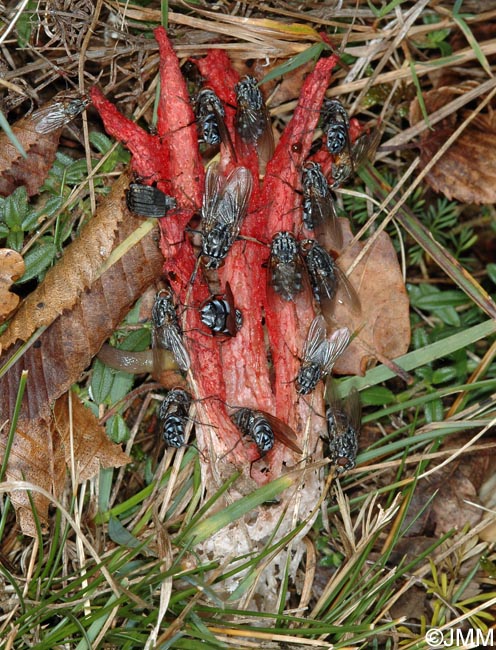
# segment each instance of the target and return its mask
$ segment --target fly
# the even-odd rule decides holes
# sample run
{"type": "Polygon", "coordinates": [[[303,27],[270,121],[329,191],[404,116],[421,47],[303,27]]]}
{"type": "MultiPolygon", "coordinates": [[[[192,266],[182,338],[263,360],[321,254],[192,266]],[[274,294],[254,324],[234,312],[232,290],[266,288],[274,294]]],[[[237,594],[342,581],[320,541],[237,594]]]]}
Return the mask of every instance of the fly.
{"type": "Polygon", "coordinates": [[[334,198],[326,178],[322,172],[321,167],[318,163],[310,162],[304,167],[302,175],[303,197],[303,221],[306,228],[314,231],[318,239],[338,249],[342,247],[343,240],[341,228],[338,219],[334,198]],[[326,241],[330,236],[331,242],[326,241]]]}
{"type": "Polygon", "coordinates": [[[222,264],[229,251],[239,234],[242,222],[246,215],[253,183],[252,176],[249,170],[243,167],[237,167],[226,178],[221,175],[216,165],[211,165],[207,171],[205,181],[205,189],[202,208],[202,255],[206,269],[218,269],[222,264]]]}
{"type": "Polygon", "coordinates": [[[139,216],[145,217],[158,218],[164,217],[168,211],[176,207],[176,200],[155,187],[146,185],[139,183],[131,183],[126,193],[126,203],[129,211],[139,216]]]}
{"type": "Polygon", "coordinates": [[[303,287],[305,270],[299,250],[298,242],[292,233],[285,231],[280,231],[273,237],[270,250],[269,263],[269,284],[273,291],[279,295],[284,301],[293,301],[299,292],[301,292],[303,287]]]}
{"type": "Polygon", "coordinates": [[[333,365],[349,344],[351,336],[349,329],[345,327],[337,330],[327,337],[325,321],[321,314],[314,318],[310,326],[303,350],[303,360],[296,379],[297,392],[304,395],[313,391],[321,379],[331,372],[333,365]]]}
{"type": "Polygon", "coordinates": [[[210,145],[219,145],[221,142],[229,148],[232,159],[237,160],[230,135],[225,124],[225,110],[220,99],[213,90],[206,88],[200,91],[197,96],[194,107],[196,120],[197,120],[200,140],[210,145]]]}
{"type": "Polygon", "coordinates": [[[165,442],[168,447],[181,448],[185,443],[185,428],[188,421],[191,404],[191,397],[186,391],[177,388],[169,391],[169,392],[160,405],[159,416],[162,422],[162,435],[165,442]]]}
{"type": "Polygon", "coordinates": [[[235,413],[231,415],[231,419],[243,435],[250,437],[256,444],[261,456],[264,455],[272,449],[276,438],[288,447],[300,455],[302,451],[296,443],[296,435],[290,427],[279,419],[272,415],[264,411],[244,407],[238,409],[235,413]]]}
{"type": "Polygon", "coordinates": [[[361,409],[359,392],[353,387],[346,399],[340,399],[333,393],[330,398],[330,403],[326,410],[326,417],[329,442],[328,455],[338,475],[355,467],[358,450],[358,439],[361,422],[361,409]]]}
{"type": "Polygon", "coordinates": [[[191,364],[189,355],[183,343],[173,298],[173,294],[170,290],[166,289],[157,293],[152,310],[152,320],[153,324],[152,335],[152,346],[154,353],[154,361],[155,369],[161,368],[162,364],[160,350],[166,350],[171,351],[180,369],[185,372],[189,369],[191,364]]]}
{"type": "Polygon", "coordinates": [[[257,80],[253,76],[247,75],[236,84],[235,89],[237,104],[237,108],[235,118],[235,126],[242,140],[247,143],[256,146],[260,157],[265,163],[271,158],[274,150],[274,141],[271,123],[268,111],[262,94],[257,84],[257,80]]]}
{"type": "Polygon", "coordinates": [[[349,130],[350,126],[348,114],[346,110],[340,101],[336,99],[326,99],[323,105],[321,113],[322,115],[322,128],[326,135],[326,144],[329,151],[332,155],[336,155],[349,148],[349,130]]]}
{"type": "Polygon", "coordinates": [[[305,239],[300,242],[300,249],[307,268],[315,299],[320,305],[323,314],[328,322],[332,319],[332,315],[334,304],[334,300],[338,287],[354,313],[360,313],[360,300],[351,283],[328,252],[313,239],[305,239]]]}
{"type": "Polygon", "coordinates": [[[241,310],[235,308],[233,294],[229,283],[226,281],[225,294],[225,298],[215,297],[204,303],[200,310],[200,317],[202,322],[211,329],[214,334],[220,334],[233,337],[241,328],[243,319],[241,310]]]}
{"type": "Polygon", "coordinates": [[[46,135],[63,127],[71,121],[84,110],[92,102],[87,96],[77,97],[62,96],[60,100],[43,106],[32,113],[31,117],[35,124],[35,131],[40,134],[46,135]]]}
{"type": "Polygon", "coordinates": [[[381,137],[381,131],[375,128],[370,134],[362,133],[351,146],[349,151],[343,151],[332,164],[331,171],[333,181],[331,187],[334,189],[339,187],[351,177],[355,172],[367,159],[372,160],[379,144],[381,137]]]}

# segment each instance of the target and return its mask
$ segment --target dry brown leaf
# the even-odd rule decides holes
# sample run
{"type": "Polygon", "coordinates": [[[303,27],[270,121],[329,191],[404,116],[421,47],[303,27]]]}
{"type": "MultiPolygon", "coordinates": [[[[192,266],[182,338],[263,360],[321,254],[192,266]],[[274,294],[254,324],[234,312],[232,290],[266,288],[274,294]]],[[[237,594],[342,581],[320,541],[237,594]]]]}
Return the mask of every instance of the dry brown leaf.
{"type": "Polygon", "coordinates": [[[432,517],[435,524],[435,536],[439,538],[444,534],[453,529],[462,530],[465,525],[469,524],[473,528],[482,518],[483,510],[475,505],[479,500],[473,483],[458,470],[450,475],[443,483],[433,502],[432,517]]]}
{"type": "MultiPolygon", "coordinates": [[[[155,228],[131,248],[82,294],[70,311],[65,310],[0,380],[0,423],[11,420],[22,370],[28,370],[27,385],[6,474],[8,480],[22,478],[44,487],[55,495],[59,485],[60,464],[65,463],[58,432],[51,432],[51,404],[76,382],[93,357],[127,312],[129,308],[162,273],[163,258],[157,246],[158,233],[155,228]],[[43,457],[41,450],[48,450],[48,456],[43,457]]],[[[30,535],[34,529],[33,516],[25,494],[16,492],[12,497],[23,531],[30,535]]],[[[122,224],[115,245],[125,240],[144,221],[129,215],[122,224]]],[[[32,496],[40,521],[47,522],[48,501],[37,493],[32,496]]],[[[120,205],[123,194],[123,183],[118,183],[109,200],[114,209],[120,205]]],[[[8,428],[4,427],[0,434],[0,463],[3,456],[8,428]]],[[[2,356],[2,364],[19,349],[19,342],[2,356]]],[[[102,209],[109,210],[107,198],[102,209]]],[[[48,292],[45,299],[50,303],[51,297],[48,292]]],[[[87,253],[94,254],[91,246],[87,253]]],[[[85,249],[81,244],[81,255],[85,249]]]]}
{"type": "Polygon", "coordinates": [[[101,468],[119,467],[131,461],[130,457],[124,453],[119,445],[112,442],[108,437],[103,426],[99,424],[97,419],[90,410],[83,405],[75,393],[70,393],[71,400],[73,439],[70,443],[69,412],[69,392],[56,401],[54,408],[54,424],[64,445],[65,461],[69,467],[71,463],[71,446],[74,452],[76,477],[79,483],[96,475],[101,468]]]}
{"type": "Polygon", "coordinates": [[[109,256],[114,246],[117,230],[122,220],[133,221],[135,229],[142,221],[132,216],[125,206],[124,193],[129,184],[129,177],[124,173],[114,184],[111,192],[100,205],[95,215],[83,228],[79,237],[66,249],[60,262],[48,271],[43,283],[27,297],[13,319],[8,329],[0,338],[0,343],[5,350],[17,340],[27,340],[38,327],[50,325],[65,309],[70,309],[85,289],[89,287],[98,275],[100,269],[109,256]]]}
{"type": "Polygon", "coordinates": [[[59,140],[62,129],[60,128],[46,134],[41,134],[35,130],[36,121],[30,116],[17,121],[12,127],[12,131],[22,145],[28,157],[23,157],[14,144],[13,145],[4,131],[0,135],[0,196],[9,196],[18,186],[25,186],[29,196],[36,195],[47,176],[54,161],[59,144],[59,140]]]}
{"type": "MultiPolygon", "coordinates": [[[[0,324],[9,318],[18,305],[19,297],[10,291],[11,285],[24,274],[25,268],[24,260],[20,254],[13,250],[9,249],[0,249],[0,324]]],[[[0,353],[2,348],[0,344],[0,353]]]]}
{"type": "MultiPolygon", "coordinates": [[[[434,190],[442,193],[449,199],[456,199],[465,203],[489,204],[496,202],[496,124],[495,113],[491,111],[482,114],[471,122],[457,139],[428,173],[426,179],[434,190]]],[[[426,130],[420,138],[420,165],[425,167],[468,114],[464,111],[439,122],[432,130],[426,130]]],[[[425,105],[428,113],[432,113],[473,87],[473,84],[465,83],[458,86],[445,86],[434,89],[424,94],[425,105]]],[[[417,99],[410,106],[410,123],[415,124],[422,118],[417,99]]]]}
{"type": "MultiPolygon", "coordinates": [[[[18,421],[13,444],[10,452],[6,475],[8,481],[26,481],[44,489],[56,498],[60,497],[65,481],[65,471],[64,452],[60,437],[57,431],[50,432],[49,420],[42,417],[32,419],[22,416],[18,421]]],[[[11,499],[16,511],[18,522],[21,530],[24,534],[36,537],[37,531],[31,503],[34,504],[42,531],[48,532],[48,500],[36,490],[29,495],[25,490],[16,490],[11,493],[11,499]]],[[[5,438],[2,431],[0,438],[0,457],[3,461],[5,438]]]]}
{"type": "MultiPolygon", "coordinates": [[[[266,97],[270,98],[269,107],[274,107],[284,103],[298,98],[305,78],[314,67],[314,62],[310,61],[305,64],[295,69],[291,73],[277,79],[264,83],[262,87],[266,97]]],[[[275,67],[281,66],[282,60],[275,60],[268,65],[265,59],[257,59],[251,69],[246,66],[241,70],[239,65],[238,67],[239,74],[252,74],[260,79],[269,74],[275,67]]]]}
{"type": "MultiPolygon", "coordinates": [[[[409,302],[396,253],[389,236],[382,231],[368,252],[355,269],[349,279],[359,295],[361,306],[361,314],[354,313],[348,301],[341,302],[342,293],[339,289],[334,315],[339,326],[346,326],[359,333],[335,364],[334,371],[339,374],[364,375],[368,367],[374,364],[378,358],[394,359],[408,351],[410,340],[409,302]]],[[[338,259],[341,269],[346,271],[362,250],[366,242],[358,242],[347,248],[353,238],[348,219],[341,219],[345,252],[338,259]]]]}

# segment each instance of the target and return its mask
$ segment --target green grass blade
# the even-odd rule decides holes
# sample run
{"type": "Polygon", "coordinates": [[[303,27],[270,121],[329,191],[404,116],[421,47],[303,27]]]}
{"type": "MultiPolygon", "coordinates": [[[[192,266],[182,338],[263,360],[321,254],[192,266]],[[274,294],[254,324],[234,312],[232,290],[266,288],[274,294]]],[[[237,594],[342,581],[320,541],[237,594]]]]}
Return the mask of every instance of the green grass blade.
{"type": "Polygon", "coordinates": [[[469,26],[464,19],[461,14],[458,13],[458,8],[456,5],[453,10],[452,17],[454,21],[458,26],[464,35],[478,60],[481,66],[485,71],[489,77],[493,76],[490,65],[485,55],[481,49],[469,26]]]}
{"type": "Polygon", "coordinates": [[[2,111],[0,111],[0,126],[6,134],[11,142],[16,148],[23,157],[27,159],[27,154],[22,145],[12,130],[11,127],[2,111]]]}
{"type": "Polygon", "coordinates": [[[314,43],[314,44],[302,52],[291,58],[286,62],[274,68],[260,81],[258,85],[261,85],[274,79],[285,75],[291,72],[312,60],[316,61],[322,52],[322,51],[331,49],[325,42],[314,43]]]}
{"type": "MultiPolygon", "coordinates": [[[[487,320],[479,324],[446,338],[404,355],[395,359],[395,363],[408,372],[450,354],[492,334],[496,333],[496,322],[492,320],[487,320]]],[[[340,396],[346,396],[353,385],[360,390],[387,380],[395,376],[391,370],[383,365],[379,365],[366,373],[364,377],[351,377],[339,383],[338,392],[340,396]]]]}
{"type": "Polygon", "coordinates": [[[264,502],[274,498],[286,489],[292,486],[295,479],[287,475],[259,488],[252,493],[246,496],[190,528],[185,535],[185,541],[197,544],[212,536],[217,532],[264,502]]]}
{"type": "Polygon", "coordinates": [[[17,424],[21,407],[21,403],[24,395],[29,371],[23,370],[21,374],[14,410],[5,447],[4,455],[0,469],[0,481],[2,481],[6,470],[17,424]]]}

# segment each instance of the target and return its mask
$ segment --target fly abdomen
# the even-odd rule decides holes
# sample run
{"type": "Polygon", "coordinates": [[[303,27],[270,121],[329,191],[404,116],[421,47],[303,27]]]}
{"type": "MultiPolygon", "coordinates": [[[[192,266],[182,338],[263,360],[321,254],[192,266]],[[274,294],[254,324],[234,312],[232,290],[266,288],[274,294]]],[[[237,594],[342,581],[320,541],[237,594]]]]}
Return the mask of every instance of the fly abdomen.
{"type": "Polygon", "coordinates": [[[129,210],[138,216],[156,218],[164,217],[168,211],[176,207],[176,202],[174,198],[164,193],[155,187],[137,183],[131,183],[126,193],[126,203],[129,210]]]}
{"type": "Polygon", "coordinates": [[[305,239],[300,242],[300,248],[307,267],[315,299],[319,302],[324,298],[331,300],[335,297],[338,282],[335,262],[332,256],[321,246],[315,240],[309,239],[305,239]]]}
{"type": "Polygon", "coordinates": [[[348,137],[348,129],[343,123],[339,123],[329,125],[327,133],[326,144],[328,149],[331,154],[336,155],[342,152],[347,145],[348,137]]]}
{"type": "Polygon", "coordinates": [[[269,278],[270,284],[274,291],[285,301],[292,301],[303,288],[303,269],[297,241],[292,233],[285,231],[281,231],[273,237],[271,245],[269,261],[269,278]]]}
{"type": "Polygon", "coordinates": [[[255,443],[259,451],[262,456],[273,448],[275,438],[273,430],[268,421],[262,413],[248,408],[239,408],[231,417],[234,423],[244,435],[249,436],[255,443]]]}
{"type": "Polygon", "coordinates": [[[331,154],[336,155],[340,154],[345,148],[349,148],[349,118],[346,110],[340,101],[336,99],[329,99],[324,102],[322,109],[322,128],[326,135],[326,144],[328,149],[331,154]]]}
{"type": "Polygon", "coordinates": [[[303,198],[304,196],[303,207],[303,219],[306,229],[314,230],[314,223],[315,213],[318,209],[324,200],[331,200],[329,185],[318,163],[310,162],[304,168],[302,174],[303,198]]]}
{"type": "Polygon", "coordinates": [[[209,232],[205,233],[202,242],[202,252],[205,264],[205,268],[210,269],[217,269],[221,266],[233,243],[234,239],[231,227],[225,224],[217,224],[209,232]]]}
{"type": "Polygon", "coordinates": [[[203,323],[215,333],[232,336],[242,327],[242,312],[238,309],[234,309],[233,315],[232,308],[227,299],[214,298],[203,305],[200,316],[203,323]]]}
{"type": "Polygon", "coordinates": [[[185,391],[181,389],[172,389],[167,395],[161,404],[159,411],[159,417],[162,422],[162,432],[163,438],[167,446],[178,448],[185,444],[185,427],[188,420],[191,403],[191,396],[185,391]]]}
{"type": "Polygon", "coordinates": [[[220,143],[221,139],[219,129],[219,120],[223,120],[225,116],[225,111],[221,101],[214,91],[208,88],[200,90],[195,102],[195,114],[198,124],[200,135],[200,139],[204,142],[211,145],[216,145],[220,143]]]}

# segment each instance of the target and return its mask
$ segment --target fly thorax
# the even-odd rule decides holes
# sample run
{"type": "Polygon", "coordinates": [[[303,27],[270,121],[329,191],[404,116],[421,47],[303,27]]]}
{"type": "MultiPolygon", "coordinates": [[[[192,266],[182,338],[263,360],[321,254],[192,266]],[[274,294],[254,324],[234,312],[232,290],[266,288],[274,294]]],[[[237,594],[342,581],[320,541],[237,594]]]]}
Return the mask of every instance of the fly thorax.
{"type": "Polygon", "coordinates": [[[271,250],[272,255],[280,262],[286,264],[293,262],[298,253],[298,245],[293,235],[288,232],[284,231],[277,234],[272,241],[271,250]]]}

